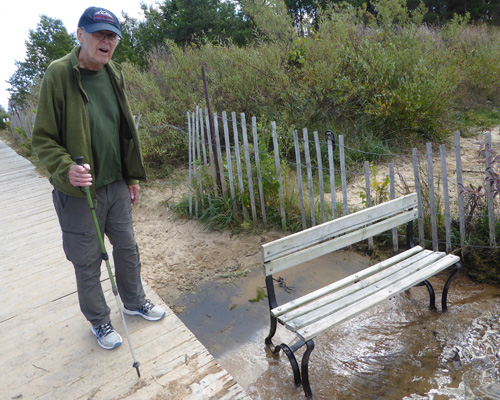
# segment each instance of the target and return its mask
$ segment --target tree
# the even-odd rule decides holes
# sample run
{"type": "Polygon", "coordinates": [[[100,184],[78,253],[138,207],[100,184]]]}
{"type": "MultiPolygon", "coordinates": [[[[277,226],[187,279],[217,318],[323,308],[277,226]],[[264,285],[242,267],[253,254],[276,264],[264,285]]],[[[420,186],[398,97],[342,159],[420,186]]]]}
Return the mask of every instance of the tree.
{"type": "MultiPolygon", "coordinates": [[[[442,24],[451,19],[457,14],[462,16],[469,15],[471,21],[500,25],[500,0],[403,0],[407,7],[411,11],[419,9],[422,3],[428,10],[424,18],[424,22],[433,24],[436,23],[442,24]]],[[[349,5],[356,8],[363,7],[369,13],[376,15],[380,0],[284,0],[299,35],[305,36],[309,27],[315,27],[319,13],[329,5],[336,4],[343,5],[349,5]]]]}
{"type": "Polygon", "coordinates": [[[236,4],[230,1],[225,2],[218,0],[170,0],[170,4],[166,3],[167,10],[169,11],[170,21],[169,25],[171,38],[177,43],[185,45],[205,38],[216,43],[219,40],[230,40],[239,45],[244,45],[247,41],[247,36],[242,32],[248,32],[248,29],[251,25],[251,21],[245,18],[244,14],[236,9],[236,4]]]}
{"type": "Polygon", "coordinates": [[[139,65],[145,67],[147,64],[147,54],[157,47],[162,45],[166,39],[170,38],[169,25],[171,22],[170,14],[164,3],[157,4],[157,8],[150,6],[149,7],[142,3],[141,7],[144,13],[145,20],[140,22],[125,15],[125,19],[127,24],[134,27],[133,34],[130,38],[131,44],[139,58],[139,65]]]}
{"type": "Polygon", "coordinates": [[[472,21],[483,22],[498,25],[500,24],[500,2],[497,0],[470,0],[466,1],[460,0],[407,0],[407,5],[409,9],[413,9],[419,6],[422,1],[429,11],[425,17],[425,21],[431,23],[443,23],[453,18],[455,14],[464,16],[468,13],[472,21]]]}
{"type": "Polygon", "coordinates": [[[156,47],[162,46],[167,38],[180,45],[187,45],[205,40],[216,43],[220,41],[231,41],[237,45],[242,46],[250,42],[253,36],[255,25],[250,17],[243,12],[238,2],[217,0],[165,0],[153,6],[146,6],[143,2],[142,7],[145,17],[144,21],[138,22],[125,15],[125,18],[129,26],[133,26],[132,48],[140,55],[142,65],[146,64],[147,54],[156,47]]]}
{"type": "Polygon", "coordinates": [[[113,55],[113,60],[122,63],[127,61],[136,64],[140,64],[142,52],[137,33],[139,28],[139,22],[135,19],[130,17],[124,12],[121,16],[125,19],[120,22],[122,37],[113,55]]]}
{"type": "Polygon", "coordinates": [[[44,72],[51,62],[67,54],[76,45],[76,37],[68,33],[61,20],[52,18],[42,15],[40,21],[37,25],[36,30],[29,29],[29,39],[25,41],[26,51],[26,56],[24,62],[16,61],[16,65],[17,69],[7,82],[12,86],[8,90],[11,94],[11,102],[21,107],[26,104],[32,88],[43,76],[44,72]]]}
{"type": "Polygon", "coordinates": [[[324,0],[319,1],[317,0],[284,0],[289,13],[292,17],[294,25],[297,29],[299,36],[305,37],[309,27],[316,25],[319,10],[324,9],[326,1],[324,0]]]}

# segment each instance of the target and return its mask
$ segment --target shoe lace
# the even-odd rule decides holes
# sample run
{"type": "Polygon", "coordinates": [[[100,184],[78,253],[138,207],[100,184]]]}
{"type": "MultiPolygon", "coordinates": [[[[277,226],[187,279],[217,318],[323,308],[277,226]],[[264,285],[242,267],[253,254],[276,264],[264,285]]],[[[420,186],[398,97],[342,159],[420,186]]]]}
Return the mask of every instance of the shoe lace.
{"type": "Polygon", "coordinates": [[[108,323],[100,326],[96,329],[97,332],[99,337],[105,337],[112,333],[114,329],[113,328],[111,324],[112,323],[108,323]]]}
{"type": "Polygon", "coordinates": [[[148,299],[147,299],[145,304],[144,305],[140,307],[140,311],[144,313],[148,314],[154,306],[154,304],[148,299]]]}

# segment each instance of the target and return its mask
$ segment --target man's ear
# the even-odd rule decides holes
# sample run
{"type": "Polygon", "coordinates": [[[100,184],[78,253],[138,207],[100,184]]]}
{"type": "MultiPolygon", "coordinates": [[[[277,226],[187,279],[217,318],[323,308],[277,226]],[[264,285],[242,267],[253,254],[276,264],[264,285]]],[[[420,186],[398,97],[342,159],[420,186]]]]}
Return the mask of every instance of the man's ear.
{"type": "Polygon", "coordinates": [[[82,44],[82,43],[84,39],[83,38],[83,29],[79,27],[77,30],[77,38],[80,44],[82,44]]]}

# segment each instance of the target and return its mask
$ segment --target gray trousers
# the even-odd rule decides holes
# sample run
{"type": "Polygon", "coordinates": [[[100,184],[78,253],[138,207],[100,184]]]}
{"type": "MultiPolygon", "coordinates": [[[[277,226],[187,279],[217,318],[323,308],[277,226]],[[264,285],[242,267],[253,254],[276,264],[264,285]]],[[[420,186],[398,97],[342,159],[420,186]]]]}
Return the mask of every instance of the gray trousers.
{"type": "MultiPolygon", "coordinates": [[[[95,327],[110,322],[110,310],[106,303],[100,280],[102,259],[102,254],[98,238],[87,199],[69,196],[57,190],[53,190],[53,201],[63,234],[63,246],[67,259],[74,264],[80,308],[87,320],[95,327]]],[[[133,232],[132,213],[129,190],[124,180],[111,183],[98,189],[94,204],[101,232],[107,236],[113,248],[112,256],[114,261],[116,282],[120,297],[127,308],[137,308],[145,304],[145,295],[141,280],[141,265],[138,248],[133,232]]]]}

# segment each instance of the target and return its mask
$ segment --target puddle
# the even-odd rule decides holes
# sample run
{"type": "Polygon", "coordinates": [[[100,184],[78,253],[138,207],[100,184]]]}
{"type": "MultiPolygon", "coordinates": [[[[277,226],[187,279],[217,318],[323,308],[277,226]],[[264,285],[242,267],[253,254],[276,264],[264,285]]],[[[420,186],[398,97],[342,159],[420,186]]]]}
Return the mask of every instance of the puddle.
{"type": "MultiPolygon", "coordinates": [[[[487,285],[477,285],[460,275],[451,286],[448,300],[449,308],[448,313],[440,314],[427,310],[428,294],[425,288],[415,288],[375,307],[371,310],[319,337],[310,359],[310,378],[315,399],[442,400],[446,399],[469,400],[500,400],[500,288],[487,285]]],[[[265,352],[263,341],[269,330],[268,299],[252,302],[248,300],[257,298],[257,289],[265,287],[262,270],[258,268],[246,277],[237,279],[234,283],[207,282],[199,286],[195,294],[183,294],[173,302],[185,309],[179,316],[216,359],[247,391],[254,400],[292,400],[305,398],[301,388],[294,387],[292,371],[286,356],[274,358],[265,352]]],[[[309,272],[310,264],[300,268],[292,275],[287,272],[280,274],[292,290],[289,294],[281,287],[277,287],[278,301],[283,302],[363,269],[367,264],[368,258],[352,252],[338,252],[315,260],[314,272],[309,272]]],[[[280,326],[273,342],[288,341],[295,336],[280,326]]],[[[433,281],[439,297],[445,277],[436,277],[433,281]]]]}

